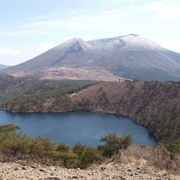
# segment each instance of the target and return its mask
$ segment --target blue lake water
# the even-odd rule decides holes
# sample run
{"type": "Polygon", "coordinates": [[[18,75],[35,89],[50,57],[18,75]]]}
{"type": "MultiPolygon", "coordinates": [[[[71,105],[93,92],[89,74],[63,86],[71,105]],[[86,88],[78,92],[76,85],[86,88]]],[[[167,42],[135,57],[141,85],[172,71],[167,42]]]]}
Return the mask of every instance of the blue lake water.
{"type": "Polygon", "coordinates": [[[114,115],[88,112],[78,112],[56,113],[39,113],[29,114],[15,113],[17,114],[7,112],[3,110],[0,110],[0,124],[6,124],[10,123],[15,124],[20,126],[22,133],[27,135],[31,137],[38,136],[42,138],[48,138],[56,144],[65,143],[72,147],[79,142],[84,145],[96,147],[101,144],[99,140],[101,136],[108,134],[108,132],[114,132],[121,136],[125,134],[131,134],[133,139],[133,144],[140,144],[152,146],[156,144],[155,140],[150,136],[146,128],[142,127],[142,126],[135,123],[130,119],[114,115]]]}

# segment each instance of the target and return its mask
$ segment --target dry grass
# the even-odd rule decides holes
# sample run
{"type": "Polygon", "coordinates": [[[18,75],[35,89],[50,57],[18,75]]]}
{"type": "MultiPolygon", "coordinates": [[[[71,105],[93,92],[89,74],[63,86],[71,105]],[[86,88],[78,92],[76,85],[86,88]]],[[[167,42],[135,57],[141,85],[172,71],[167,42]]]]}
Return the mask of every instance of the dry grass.
{"type": "Polygon", "coordinates": [[[175,154],[173,155],[169,152],[161,145],[154,147],[154,148],[146,146],[132,145],[126,150],[122,150],[117,154],[112,157],[109,161],[111,162],[123,164],[125,165],[130,164],[133,166],[146,166],[151,167],[155,169],[166,170],[170,171],[176,174],[180,174],[180,154],[175,154]]]}

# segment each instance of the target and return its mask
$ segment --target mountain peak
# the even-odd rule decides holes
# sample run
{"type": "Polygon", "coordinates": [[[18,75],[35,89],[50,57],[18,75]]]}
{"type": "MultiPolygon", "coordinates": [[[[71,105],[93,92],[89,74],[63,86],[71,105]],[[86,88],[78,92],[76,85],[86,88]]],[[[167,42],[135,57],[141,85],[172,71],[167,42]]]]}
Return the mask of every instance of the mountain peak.
{"type": "Polygon", "coordinates": [[[77,37],[73,38],[72,38],[57,46],[56,48],[64,48],[62,47],[66,48],[75,49],[73,48],[80,50],[82,50],[93,49],[93,48],[89,43],[84,40],[80,38],[75,38],[77,37]]]}
{"type": "Polygon", "coordinates": [[[138,36],[140,35],[134,34],[128,34],[131,36],[138,36]]]}
{"type": "Polygon", "coordinates": [[[136,34],[132,34],[131,32],[131,34],[119,36],[119,38],[126,37],[135,37],[140,36],[136,34]]]}
{"type": "Polygon", "coordinates": [[[142,37],[138,35],[132,34],[125,36],[120,36],[120,38],[125,44],[125,48],[138,49],[152,49],[150,50],[154,49],[159,50],[165,49],[164,48],[152,41],[142,37]]]}
{"type": "Polygon", "coordinates": [[[82,42],[85,41],[81,38],[73,37],[75,38],[72,38],[66,41],[68,43],[74,43],[78,42],[82,42]]]}

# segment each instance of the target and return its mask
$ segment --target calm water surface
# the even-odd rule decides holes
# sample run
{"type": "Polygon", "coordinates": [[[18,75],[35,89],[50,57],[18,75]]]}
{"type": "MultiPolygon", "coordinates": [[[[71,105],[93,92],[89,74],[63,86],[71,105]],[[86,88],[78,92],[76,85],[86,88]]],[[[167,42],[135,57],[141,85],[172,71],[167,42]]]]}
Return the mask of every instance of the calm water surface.
{"type": "Polygon", "coordinates": [[[99,138],[109,132],[116,132],[118,135],[131,134],[133,139],[133,144],[142,144],[152,146],[156,144],[155,140],[149,135],[147,129],[135,123],[130,119],[113,115],[87,112],[78,112],[56,113],[47,113],[43,114],[39,113],[31,114],[23,114],[19,113],[15,114],[0,110],[0,124],[12,123],[20,126],[23,134],[25,134],[31,137],[38,136],[44,138],[48,138],[57,144],[64,142],[65,143],[72,147],[78,142],[84,145],[89,145],[95,147],[100,144],[99,138]]]}

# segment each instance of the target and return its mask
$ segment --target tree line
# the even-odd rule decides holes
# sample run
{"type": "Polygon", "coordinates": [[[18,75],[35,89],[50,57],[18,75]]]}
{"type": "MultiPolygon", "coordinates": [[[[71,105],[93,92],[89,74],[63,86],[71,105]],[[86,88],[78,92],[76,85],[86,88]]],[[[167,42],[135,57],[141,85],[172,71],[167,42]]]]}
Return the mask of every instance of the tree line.
{"type": "Polygon", "coordinates": [[[0,143],[1,161],[5,162],[19,160],[26,160],[27,162],[31,161],[48,165],[59,165],[63,166],[67,168],[84,168],[88,167],[91,163],[101,163],[105,157],[110,157],[113,155],[118,153],[120,149],[126,149],[132,144],[132,140],[131,135],[118,136],[116,133],[109,133],[106,135],[101,137],[100,140],[103,144],[95,148],[89,146],[85,146],[79,143],[75,144],[73,148],[70,148],[67,144],[63,143],[57,145],[48,139],[39,137],[35,137],[31,138],[28,136],[18,133],[21,128],[13,124],[6,124],[4,125],[0,125],[0,143]]]}

